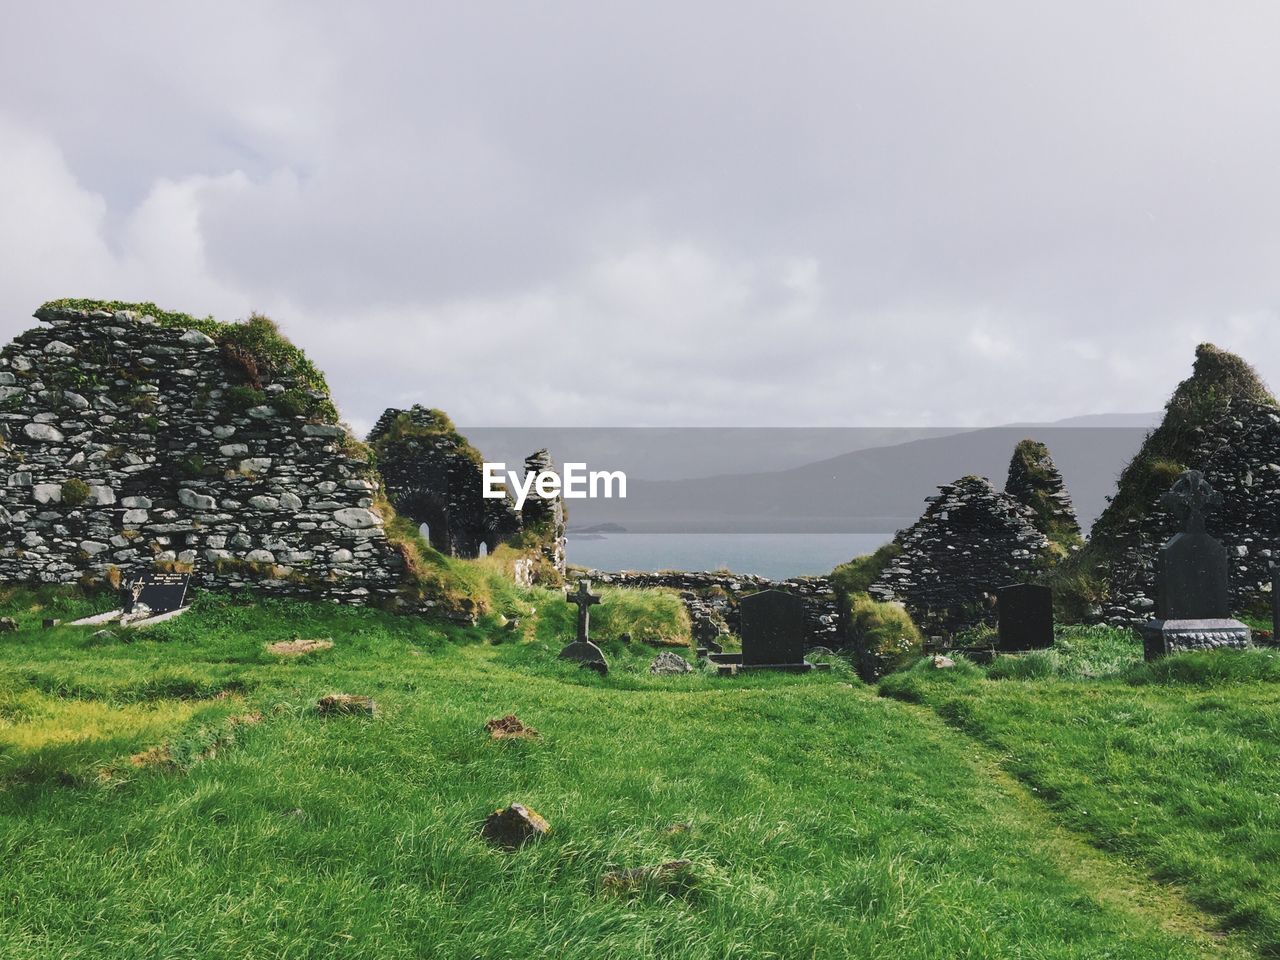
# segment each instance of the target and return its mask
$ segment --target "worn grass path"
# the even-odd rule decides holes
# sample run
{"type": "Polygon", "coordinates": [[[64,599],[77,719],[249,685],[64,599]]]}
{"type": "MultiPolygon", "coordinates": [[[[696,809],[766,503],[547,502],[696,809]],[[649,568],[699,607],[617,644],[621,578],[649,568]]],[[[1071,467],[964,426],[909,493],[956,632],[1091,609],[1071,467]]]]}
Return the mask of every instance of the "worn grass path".
{"type": "Polygon", "coordinates": [[[1212,923],[1172,890],[1089,848],[1001,769],[1000,758],[922,707],[881,697],[838,669],[826,675],[652,678],[643,670],[654,648],[613,646],[607,679],[559,663],[541,633],[493,647],[485,630],[459,633],[405,618],[302,604],[205,602],[191,614],[131,643],[93,641],[87,631],[31,629],[35,614],[18,609],[24,628],[0,642],[0,958],[238,958],[242,957],[627,958],[1155,958],[1251,957],[1247,942],[1212,936],[1212,923]],[[512,856],[478,841],[476,825],[492,808],[514,801],[530,804],[552,821],[552,835],[512,856]],[[617,895],[601,889],[602,873],[680,858],[694,865],[680,882],[617,895]],[[380,704],[377,717],[322,719],[310,708],[319,695],[339,691],[371,694],[380,704]],[[535,741],[492,742],[483,721],[510,711],[542,733],[535,741]],[[292,636],[333,638],[334,648],[291,660],[271,656],[263,646],[292,636]]]}

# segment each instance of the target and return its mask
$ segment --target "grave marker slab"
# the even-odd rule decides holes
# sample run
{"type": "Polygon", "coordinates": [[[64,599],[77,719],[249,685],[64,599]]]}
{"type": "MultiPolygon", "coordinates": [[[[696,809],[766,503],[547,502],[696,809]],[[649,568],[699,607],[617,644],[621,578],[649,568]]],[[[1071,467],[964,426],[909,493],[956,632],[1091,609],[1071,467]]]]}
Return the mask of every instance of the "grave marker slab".
{"type": "Polygon", "coordinates": [[[1054,642],[1053,602],[1051,588],[1036,584],[1011,584],[997,590],[998,632],[998,650],[1007,652],[1046,649],[1052,647],[1054,642]]]}
{"type": "Polygon", "coordinates": [[[770,669],[800,672],[814,669],[815,665],[804,660],[805,644],[804,600],[799,596],[778,590],[767,590],[742,597],[738,608],[742,649],[741,654],[711,653],[708,659],[722,666],[722,671],[738,669],[770,669]]]}
{"type": "Polygon", "coordinates": [[[1161,500],[1162,505],[1181,520],[1184,529],[1169,540],[1159,552],[1157,563],[1156,618],[1138,628],[1144,643],[1144,658],[1150,660],[1184,650],[1248,647],[1253,636],[1247,625],[1231,618],[1226,547],[1205,531],[1205,514],[1222,502],[1200,471],[1190,470],[1183,473],[1161,500]]]}
{"type": "Polygon", "coordinates": [[[138,607],[145,606],[152,616],[173,611],[183,607],[190,584],[191,574],[165,571],[146,571],[121,590],[121,609],[126,617],[140,611],[138,607]]]}
{"type": "Polygon", "coordinates": [[[589,580],[583,579],[579,581],[577,591],[572,593],[566,589],[565,594],[566,602],[578,606],[577,634],[576,639],[562,649],[558,658],[578,661],[581,665],[604,675],[609,671],[603,651],[589,639],[589,611],[591,606],[601,602],[602,597],[591,593],[589,580]]]}

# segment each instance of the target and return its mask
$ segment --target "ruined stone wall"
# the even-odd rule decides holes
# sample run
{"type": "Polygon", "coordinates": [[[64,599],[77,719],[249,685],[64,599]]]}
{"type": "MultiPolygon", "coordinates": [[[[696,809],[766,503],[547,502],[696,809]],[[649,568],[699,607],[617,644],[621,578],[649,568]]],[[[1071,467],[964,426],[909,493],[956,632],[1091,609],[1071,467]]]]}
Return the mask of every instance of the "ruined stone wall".
{"type": "Polygon", "coordinates": [[[1040,571],[1049,550],[1049,540],[1034,525],[1034,512],[1010,495],[996,491],[987,479],[969,476],[939,488],[940,494],[930,498],[922,518],[895,538],[903,549],[869,589],[870,596],[880,601],[903,601],[916,624],[927,634],[945,634],[984,623],[995,624],[994,593],[1000,586],[1030,580],[1040,571]]]}
{"type": "Polygon", "coordinates": [[[379,478],[363,456],[353,456],[345,429],[335,422],[327,398],[301,387],[289,372],[248,371],[205,333],[158,324],[151,317],[124,310],[76,309],[47,306],[36,314],[43,324],[18,336],[0,354],[0,580],[35,582],[101,581],[157,563],[192,564],[199,585],[238,588],[251,583],[273,592],[356,602],[394,603],[404,579],[404,560],[387,536],[374,502],[379,478]],[[329,415],[298,413],[299,398],[329,415]]]}
{"type": "MultiPolygon", "coordinates": [[[[1270,404],[1237,400],[1223,418],[1208,428],[1197,429],[1184,467],[1201,471],[1211,486],[1222,495],[1222,505],[1206,517],[1206,530],[1225,545],[1229,562],[1229,587],[1234,611],[1264,610],[1270,606],[1275,556],[1280,546],[1280,411],[1270,404]]],[[[1156,557],[1160,548],[1179,528],[1178,521],[1158,504],[1166,483],[1141,515],[1130,517],[1106,535],[1111,556],[1109,599],[1100,614],[1115,624],[1135,624],[1149,619],[1155,606],[1156,557]]]]}
{"type": "Polygon", "coordinates": [[[378,465],[390,500],[397,512],[428,528],[426,533],[433,548],[449,556],[471,559],[479,557],[482,546],[490,551],[519,534],[522,521],[509,500],[483,498],[481,455],[457,431],[443,412],[416,405],[408,409],[387,408],[371,432],[368,440],[377,452],[378,465]]]}

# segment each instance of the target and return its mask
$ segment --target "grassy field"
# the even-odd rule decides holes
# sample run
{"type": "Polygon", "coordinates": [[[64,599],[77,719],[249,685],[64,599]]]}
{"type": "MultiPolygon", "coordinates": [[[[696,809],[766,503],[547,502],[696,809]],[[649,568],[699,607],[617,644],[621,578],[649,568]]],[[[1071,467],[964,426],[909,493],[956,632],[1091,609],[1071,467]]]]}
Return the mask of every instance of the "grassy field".
{"type": "Polygon", "coordinates": [[[1277,947],[1265,882],[1277,874],[1266,844],[1276,798],[1274,699],[1266,682],[1237,678],[1205,683],[1130,675],[1132,656],[1111,638],[1083,639],[1030,680],[993,680],[972,666],[945,676],[917,671],[870,689],[839,664],[828,674],[652,677],[645,670],[659,643],[687,636],[688,624],[671,593],[610,591],[592,616],[614,667],[605,679],[554,659],[571,630],[573,610],[547,591],[503,594],[503,616],[471,630],[328,605],[202,597],[191,614],[149,632],[98,638],[87,628],[40,629],[39,619],[90,611],[93,600],[14,592],[0,604],[21,626],[0,640],[0,957],[844,958],[1167,958],[1260,956],[1277,947]],[[528,804],[551,821],[551,835],[512,854],[493,849],[477,836],[485,815],[514,801],[528,804]],[[692,863],[672,880],[614,892],[601,883],[603,873],[679,859],[692,863]],[[319,717],[315,699],[332,692],[371,694],[379,706],[375,717],[319,717]],[[540,731],[537,740],[491,741],[483,723],[511,712],[540,731]],[[291,659],[267,652],[265,644],[292,638],[332,639],[332,649],[291,659]]]}
{"type": "Polygon", "coordinates": [[[1269,650],[1188,654],[1145,665],[1136,647],[1117,631],[1069,629],[1052,652],[997,659],[986,671],[963,662],[956,670],[934,670],[924,664],[882,682],[885,695],[930,707],[945,722],[997,752],[1002,767],[1033,789],[1062,823],[1100,848],[1136,864],[1156,879],[1177,883],[1195,903],[1221,918],[1224,929],[1246,931],[1268,957],[1280,955],[1280,688],[1280,652],[1269,650]]]}

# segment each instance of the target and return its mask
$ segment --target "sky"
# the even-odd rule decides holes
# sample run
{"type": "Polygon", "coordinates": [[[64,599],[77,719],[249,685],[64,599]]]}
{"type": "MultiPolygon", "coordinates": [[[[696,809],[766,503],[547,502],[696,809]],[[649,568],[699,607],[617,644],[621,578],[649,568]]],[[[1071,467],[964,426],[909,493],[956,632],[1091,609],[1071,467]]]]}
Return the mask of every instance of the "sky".
{"type": "Polygon", "coordinates": [[[462,3],[5,3],[0,42],[0,336],[16,336],[41,302],[66,295],[142,301],[227,320],[265,311],[324,369],[345,419],[365,430],[385,407],[423,402],[471,426],[956,426],[1159,409],[1205,339],[1241,353],[1276,387],[1280,369],[1280,6],[1270,2],[795,2],[470,2],[462,3]]]}

